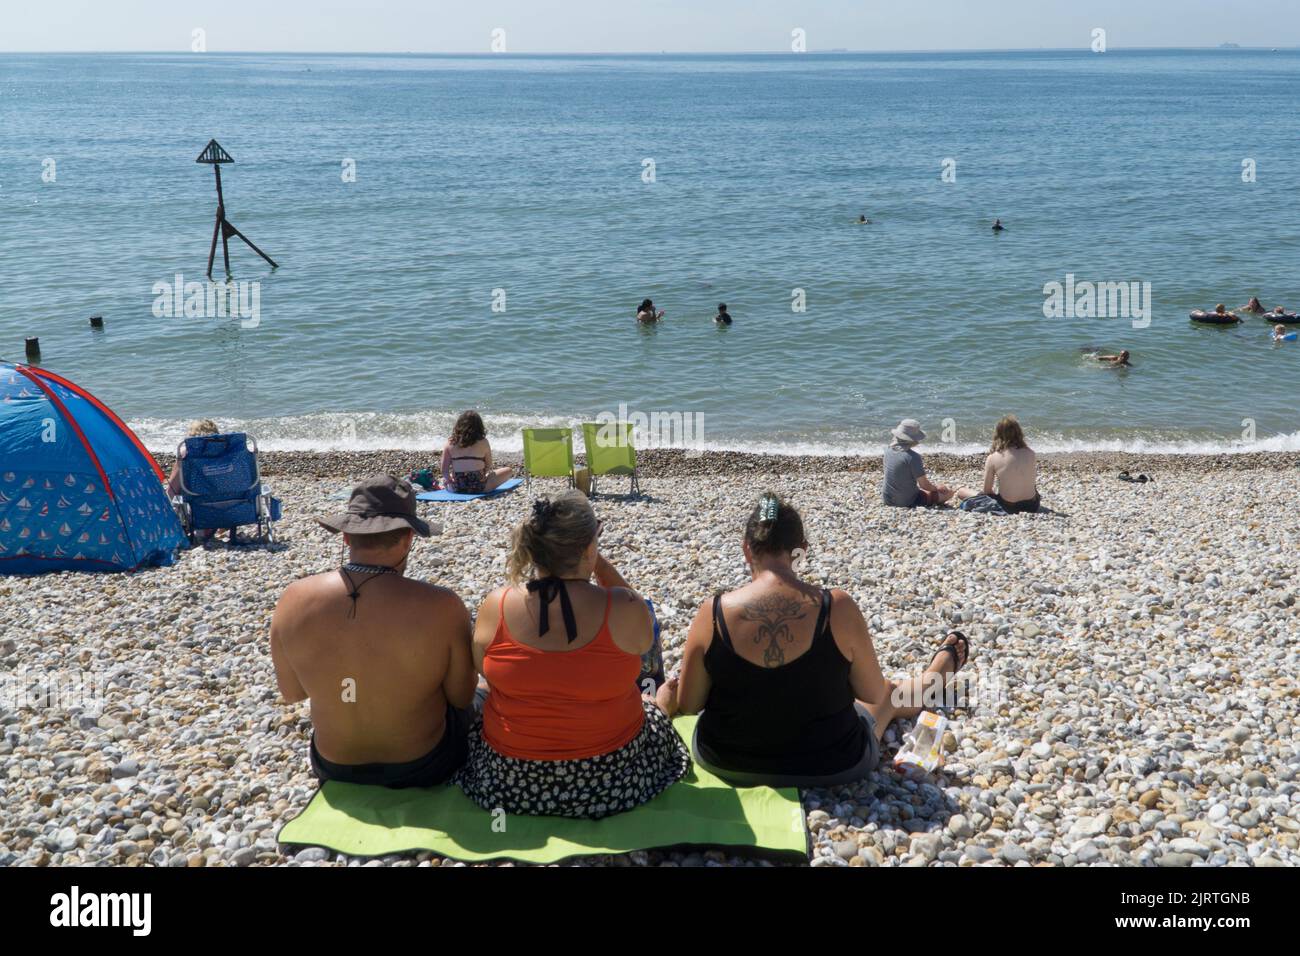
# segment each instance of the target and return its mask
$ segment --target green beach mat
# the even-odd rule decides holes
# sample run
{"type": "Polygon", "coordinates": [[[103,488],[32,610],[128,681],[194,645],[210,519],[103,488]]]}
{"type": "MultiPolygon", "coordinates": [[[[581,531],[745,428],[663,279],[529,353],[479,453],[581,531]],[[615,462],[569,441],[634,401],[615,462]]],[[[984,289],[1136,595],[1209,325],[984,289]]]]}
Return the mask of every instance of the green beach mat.
{"type": "MultiPolygon", "coordinates": [[[[648,803],[633,810],[595,821],[520,815],[496,816],[479,808],[456,786],[399,790],[329,781],[323,784],[303,812],[283,826],[277,839],[283,844],[320,846],[351,856],[375,856],[424,850],[465,862],[507,859],[536,864],[554,863],[573,856],[615,854],[641,849],[684,846],[745,847],[761,855],[806,861],[808,849],[804,815],[796,789],[735,788],[695,765],[689,774],[648,803]]],[[[690,742],[696,717],[678,717],[673,724],[684,740],[690,742]]]]}

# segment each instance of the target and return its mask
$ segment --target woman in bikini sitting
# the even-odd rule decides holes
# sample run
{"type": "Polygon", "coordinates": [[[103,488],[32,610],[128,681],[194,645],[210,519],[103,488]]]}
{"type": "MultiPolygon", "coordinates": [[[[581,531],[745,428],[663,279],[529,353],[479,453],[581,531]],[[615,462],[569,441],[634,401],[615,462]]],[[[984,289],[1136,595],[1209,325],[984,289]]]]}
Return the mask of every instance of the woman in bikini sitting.
{"type": "Polygon", "coordinates": [[[469,410],[459,416],[442,454],[441,468],[444,486],[457,493],[466,494],[478,494],[491,492],[512,475],[512,469],[507,467],[493,468],[491,450],[482,418],[477,411],[469,410]]]}

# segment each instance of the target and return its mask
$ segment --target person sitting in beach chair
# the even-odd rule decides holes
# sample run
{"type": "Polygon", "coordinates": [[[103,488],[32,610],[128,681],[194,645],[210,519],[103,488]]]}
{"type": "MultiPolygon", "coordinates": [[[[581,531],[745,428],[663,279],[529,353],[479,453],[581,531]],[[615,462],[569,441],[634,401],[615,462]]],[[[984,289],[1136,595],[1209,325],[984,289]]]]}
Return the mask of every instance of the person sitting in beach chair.
{"type": "Polygon", "coordinates": [[[963,502],[982,494],[995,500],[1007,514],[1038,511],[1042,502],[1036,486],[1036,454],[1027,444],[1021,427],[1015,416],[1009,415],[1002,418],[995,427],[990,453],[986,459],[982,492],[960,487],[955,494],[963,502]]]}
{"type": "MultiPolygon", "coordinates": [[[[194,420],[189,424],[186,435],[187,438],[193,437],[210,436],[219,434],[219,428],[213,420],[209,419],[194,420]]],[[[173,465],[167,484],[168,495],[173,498],[181,494],[181,459],[178,455],[173,465]]]]}
{"type": "Polygon", "coordinates": [[[273,524],[281,518],[281,503],[261,480],[257,443],[253,436],[242,433],[206,433],[211,421],[195,423],[193,430],[206,432],[188,437],[177,447],[175,472],[179,492],[171,500],[183,528],[193,545],[205,541],[220,529],[228,529],[230,545],[245,543],[238,537],[238,527],[256,525],[254,540],[270,544],[273,539],[273,524]]]}
{"type": "Polygon", "coordinates": [[[690,756],[666,715],[636,686],[644,655],[653,645],[652,617],[644,601],[636,592],[614,583],[621,580],[598,549],[599,522],[583,493],[570,489],[552,500],[536,500],[532,515],[515,530],[508,565],[508,585],[489,593],[478,610],[474,639],[474,658],[489,687],[480,722],[471,734],[469,759],[456,780],[470,799],[486,810],[502,809],[507,813],[596,819],[635,808],[655,797],[690,770],[690,756]]]}
{"type": "Polygon", "coordinates": [[[917,420],[905,418],[891,433],[893,440],[884,455],[884,472],[883,499],[886,506],[907,507],[940,505],[953,497],[954,489],[932,483],[926,474],[922,457],[914,450],[914,446],[926,438],[917,420]]]}
{"type": "Polygon", "coordinates": [[[458,417],[451,435],[442,452],[441,467],[444,485],[454,492],[462,494],[485,494],[493,491],[512,476],[514,470],[508,467],[493,468],[492,452],[482,418],[477,411],[467,410],[458,417]]]}
{"type": "Polygon", "coordinates": [[[309,751],[311,768],[316,778],[397,788],[433,786],[447,781],[463,764],[477,681],[470,650],[471,626],[467,608],[453,591],[404,576],[415,536],[428,537],[435,529],[417,516],[415,493],[409,483],[388,474],[367,479],[354,488],[345,512],[318,520],[326,529],[342,535],[350,557],[341,568],[298,580],[287,588],[275,608],[270,631],[271,654],[279,691],[285,703],[310,700],[313,731],[309,751]]]}
{"type": "MultiPolygon", "coordinates": [[[[178,454],[174,461],[166,486],[168,496],[172,501],[183,526],[185,522],[185,509],[181,501],[182,489],[181,456],[178,454]]],[[[219,431],[217,424],[211,418],[191,421],[187,429],[186,438],[218,435],[219,431]]],[[[216,532],[212,529],[196,529],[190,533],[191,543],[202,543],[214,538],[216,532]]]]}
{"type": "Polygon", "coordinates": [[[669,679],[658,695],[666,713],[700,714],[692,750],[697,764],[737,786],[829,786],[861,779],[877,766],[884,732],[893,719],[914,717],[924,705],[934,706],[949,676],[966,663],[969,646],[965,637],[954,630],[942,643],[925,673],[896,685],[884,679],[863,614],[846,591],[824,589],[801,579],[795,565],[808,546],[801,516],[795,508],[772,493],[763,496],[746,521],[742,547],[753,580],[733,592],[720,593],[700,604],[685,641],[680,679],[669,679]]]}

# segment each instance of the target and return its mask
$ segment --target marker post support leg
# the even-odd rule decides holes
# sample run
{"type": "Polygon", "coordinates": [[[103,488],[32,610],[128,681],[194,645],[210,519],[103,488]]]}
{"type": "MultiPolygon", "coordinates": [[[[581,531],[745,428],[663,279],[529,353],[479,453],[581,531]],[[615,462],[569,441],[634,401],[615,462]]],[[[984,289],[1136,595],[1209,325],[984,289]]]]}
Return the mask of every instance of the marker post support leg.
{"type": "Polygon", "coordinates": [[[234,163],[233,159],[215,140],[211,140],[195,162],[212,165],[214,169],[218,203],[214,228],[207,264],[207,277],[211,280],[218,236],[222,243],[223,259],[226,275],[230,276],[229,239],[232,234],[237,237],[274,268],[278,268],[278,264],[250,240],[226,218],[220,165],[224,163],[234,163]]]}

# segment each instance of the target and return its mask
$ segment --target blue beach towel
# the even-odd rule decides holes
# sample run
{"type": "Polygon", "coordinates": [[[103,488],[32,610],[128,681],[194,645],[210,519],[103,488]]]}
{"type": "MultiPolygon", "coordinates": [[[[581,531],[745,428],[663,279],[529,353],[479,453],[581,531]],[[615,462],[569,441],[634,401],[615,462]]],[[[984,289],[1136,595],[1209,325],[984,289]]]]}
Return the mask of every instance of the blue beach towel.
{"type": "Polygon", "coordinates": [[[504,482],[491,492],[471,494],[458,493],[445,489],[420,493],[416,496],[418,501],[425,502],[458,502],[493,497],[513,489],[523,483],[521,478],[513,478],[504,482]]]}

